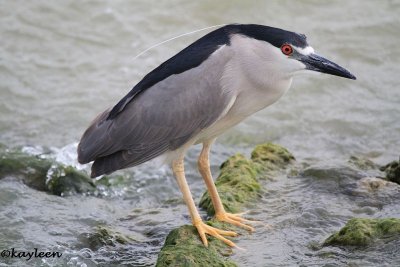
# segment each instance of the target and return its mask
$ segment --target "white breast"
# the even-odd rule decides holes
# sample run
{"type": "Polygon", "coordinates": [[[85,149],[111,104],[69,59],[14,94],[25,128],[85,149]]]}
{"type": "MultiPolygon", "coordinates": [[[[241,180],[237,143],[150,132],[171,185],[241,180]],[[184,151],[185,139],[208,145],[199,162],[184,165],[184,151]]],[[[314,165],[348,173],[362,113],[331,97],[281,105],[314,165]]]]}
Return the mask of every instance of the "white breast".
{"type": "Polygon", "coordinates": [[[276,49],[272,49],[268,43],[241,36],[235,36],[231,38],[231,46],[224,47],[224,49],[231,49],[231,53],[234,55],[225,67],[224,75],[221,79],[221,83],[223,90],[227,91],[234,96],[230,104],[220,118],[212,125],[200,133],[196,138],[196,144],[208,139],[214,138],[256,112],[263,109],[277,101],[290,87],[292,80],[291,76],[285,76],[271,64],[271,58],[275,57],[276,49]]]}

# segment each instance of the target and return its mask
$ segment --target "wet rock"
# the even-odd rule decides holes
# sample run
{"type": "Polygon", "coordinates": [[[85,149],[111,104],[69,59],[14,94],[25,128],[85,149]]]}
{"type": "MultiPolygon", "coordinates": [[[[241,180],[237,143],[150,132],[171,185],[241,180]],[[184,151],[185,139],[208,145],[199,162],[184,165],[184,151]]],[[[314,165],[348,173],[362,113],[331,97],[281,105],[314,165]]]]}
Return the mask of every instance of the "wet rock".
{"type": "Polygon", "coordinates": [[[357,170],[353,168],[346,166],[336,167],[338,166],[312,166],[300,172],[303,177],[312,177],[320,182],[329,181],[333,181],[337,183],[347,183],[350,181],[354,181],[358,180],[362,178],[364,174],[357,170]]]}
{"type": "MultiPolygon", "coordinates": [[[[239,154],[231,157],[222,164],[220,174],[216,180],[215,184],[219,193],[221,200],[226,211],[235,213],[240,211],[243,204],[252,199],[256,198],[259,194],[261,187],[256,177],[258,172],[258,166],[250,160],[246,159],[243,155],[239,154]]],[[[210,197],[208,191],[203,194],[203,195],[200,201],[199,206],[207,211],[207,214],[214,215],[215,211],[210,197]]]]}
{"type": "MultiPolygon", "coordinates": [[[[251,155],[251,159],[246,159],[242,154],[237,154],[231,157],[221,165],[221,170],[219,175],[215,182],[217,188],[223,204],[226,211],[235,213],[240,211],[243,205],[253,199],[258,197],[261,190],[261,186],[257,178],[269,172],[285,168],[294,159],[293,155],[284,148],[278,145],[268,143],[256,146],[251,155]]],[[[209,194],[205,192],[200,201],[199,206],[207,211],[208,216],[214,215],[215,211],[209,194]]]]}
{"type": "Polygon", "coordinates": [[[188,225],[184,225],[170,232],[161,251],[160,251],[156,265],[157,267],[172,266],[211,266],[232,267],[237,265],[231,261],[228,260],[222,256],[232,253],[230,248],[215,238],[211,238],[208,247],[204,246],[199,237],[196,228],[188,225]]]}
{"type": "Polygon", "coordinates": [[[396,186],[396,184],[380,178],[376,177],[364,177],[358,181],[358,184],[359,188],[365,190],[369,192],[372,192],[383,189],[389,186],[396,186]]]}
{"type": "Polygon", "coordinates": [[[375,163],[369,159],[364,157],[351,156],[348,162],[352,165],[361,170],[374,170],[379,168],[379,165],[375,163]]]}
{"type": "Polygon", "coordinates": [[[22,179],[24,183],[33,188],[38,190],[45,191],[46,189],[46,184],[45,184],[47,172],[52,165],[52,161],[48,159],[38,156],[32,155],[25,153],[18,149],[8,149],[3,144],[0,148],[0,179],[9,176],[17,177],[22,179]]]}
{"type": "Polygon", "coordinates": [[[78,193],[92,194],[96,190],[96,186],[91,178],[83,172],[77,170],[71,166],[66,166],[57,164],[52,166],[52,168],[48,170],[47,176],[46,187],[47,191],[53,194],[61,196],[70,195],[78,193]]]}
{"type": "Polygon", "coordinates": [[[400,239],[400,219],[393,218],[381,219],[372,219],[358,218],[354,218],[349,220],[345,226],[338,232],[332,235],[325,240],[324,246],[334,245],[341,246],[365,246],[373,243],[375,240],[391,236],[398,236],[400,239]]]}
{"type": "Polygon", "coordinates": [[[258,163],[262,170],[276,170],[284,168],[291,162],[295,160],[294,156],[285,148],[281,146],[275,144],[269,143],[257,145],[251,154],[251,159],[254,163],[258,163]]]}
{"type": "MultiPolygon", "coordinates": [[[[44,191],[61,196],[79,193],[93,193],[96,189],[96,185],[92,179],[84,172],[78,170],[71,166],[66,166],[53,160],[47,156],[37,155],[26,153],[20,149],[9,149],[2,144],[0,147],[0,179],[5,177],[10,176],[20,179],[28,186],[37,190],[44,191]]],[[[109,182],[108,178],[104,177],[97,182],[106,187],[109,182]]]]}
{"type": "Polygon", "coordinates": [[[382,167],[381,168],[380,170],[385,172],[386,174],[386,178],[390,181],[400,184],[400,158],[399,161],[394,161],[382,167]]]}
{"type": "Polygon", "coordinates": [[[131,236],[127,235],[115,230],[111,229],[106,226],[97,226],[94,231],[95,232],[81,234],[79,237],[80,242],[82,243],[82,247],[87,247],[92,250],[96,250],[104,246],[115,246],[119,244],[124,245],[133,242],[138,241],[131,236]]]}

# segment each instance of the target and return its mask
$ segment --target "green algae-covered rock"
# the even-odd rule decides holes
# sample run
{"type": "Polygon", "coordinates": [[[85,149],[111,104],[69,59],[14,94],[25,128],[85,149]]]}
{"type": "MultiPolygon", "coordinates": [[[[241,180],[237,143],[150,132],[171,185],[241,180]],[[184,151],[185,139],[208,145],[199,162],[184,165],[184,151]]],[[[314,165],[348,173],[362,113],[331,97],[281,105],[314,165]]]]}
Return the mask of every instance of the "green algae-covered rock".
{"type": "Polygon", "coordinates": [[[172,266],[198,267],[209,266],[231,267],[238,266],[221,255],[230,254],[225,251],[228,249],[231,251],[227,246],[220,241],[211,237],[208,248],[204,246],[199,237],[196,228],[188,225],[184,225],[170,232],[161,251],[160,251],[156,265],[157,267],[172,266]]]}
{"type": "Polygon", "coordinates": [[[47,171],[48,171],[52,164],[51,160],[32,155],[25,153],[18,149],[8,149],[3,144],[0,148],[0,179],[9,176],[14,176],[22,178],[25,184],[29,186],[38,190],[44,191],[46,187],[45,183],[47,171]]]}
{"type": "MultiPolygon", "coordinates": [[[[221,165],[221,172],[215,183],[219,193],[222,202],[226,211],[235,213],[240,211],[243,204],[256,197],[257,197],[261,189],[261,187],[256,177],[257,176],[259,167],[253,162],[247,159],[241,154],[237,154],[231,157],[221,165]]],[[[207,191],[205,192],[200,201],[199,206],[205,209],[209,215],[213,215],[215,212],[211,199],[207,191]]]]}
{"type": "Polygon", "coordinates": [[[79,237],[83,247],[87,247],[93,250],[96,250],[104,246],[115,246],[119,244],[123,245],[136,241],[135,238],[112,229],[106,226],[100,225],[94,228],[94,232],[81,234],[79,237]]]}
{"type": "Polygon", "coordinates": [[[364,157],[351,156],[347,163],[349,163],[357,168],[361,170],[372,170],[380,168],[378,167],[380,166],[369,159],[364,157]]]}
{"type": "Polygon", "coordinates": [[[338,232],[332,235],[325,240],[324,246],[332,245],[345,246],[364,246],[368,245],[372,243],[377,239],[393,235],[400,235],[400,219],[395,218],[379,219],[354,218],[349,220],[345,226],[338,232]]]}
{"type": "MultiPolygon", "coordinates": [[[[0,179],[8,176],[12,176],[22,180],[28,186],[37,190],[44,191],[60,196],[68,194],[83,193],[92,193],[96,190],[96,186],[91,178],[84,172],[78,170],[71,166],[66,166],[51,159],[38,155],[34,155],[24,152],[20,149],[9,149],[2,145],[0,147],[0,179]]],[[[106,178],[105,178],[99,182],[104,186],[106,178]]]]}
{"type": "Polygon", "coordinates": [[[400,160],[398,161],[394,161],[382,167],[381,168],[380,170],[385,172],[386,174],[386,178],[390,181],[400,184],[400,160]]]}
{"type": "MultiPolygon", "coordinates": [[[[215,182],[218,191],[223,204],[226,211],[235,213],[241,211],[243,205],[253,199],[257,198],[260,194],[261,188],[260,184],[257,179],[261,174],[265,175],[269,172],[285,168],[294,159],[293,155],[284,148],[278,145],[267,143],[258,146],[254,149],[251,155],[251,160],[247,159],[242,154],[237,154],[231,157],[221,165],[221,172],[215,182]]],[[[209,194],[205,192],[200,201],[199,206],[207,211],[207,215],[214,215],[215,211],[209,194]]]]}
{"type": "Polygon", "coordinates": [[[91,178],[83,172],[78,170],[71,166],[66,166],[59,164],[55,165],[48,171],[46,184],[47,186],[47,190],[53,194],[61,196],[72,194],[81,193],[92,193],[96,190],[96,186],[91,178]]]}
{"type": "Polygon", "coordinates": [[[264,170],[276,170],[281,169],[287,166],[287,164],[296,159],[294,157],[286,148],[275,144],[269,143],[265,144],[257,145],[251,154],[251,158],[253,162],[260,164],[264,170]]]}

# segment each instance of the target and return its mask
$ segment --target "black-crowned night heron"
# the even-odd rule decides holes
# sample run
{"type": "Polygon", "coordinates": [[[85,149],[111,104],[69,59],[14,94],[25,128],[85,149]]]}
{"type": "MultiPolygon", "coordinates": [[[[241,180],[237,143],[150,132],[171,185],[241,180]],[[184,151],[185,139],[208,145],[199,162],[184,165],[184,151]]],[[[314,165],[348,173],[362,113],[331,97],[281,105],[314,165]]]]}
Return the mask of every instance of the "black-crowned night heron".
{"type": "Polygon", "coordinates": [[[225,211],[212,178],[209,165],[209,154],[210,148],[216,137],[254,113],[274,103],[289,89],[293,76],[305,70],[321,72],[352,79],[356,79],[350,72],[334,63],[314,53],[314,49],[308,45],[305,35],[267,26],[251,24],[247,25],[234,24],[224,26],[206,35],[193,43],[149,73],[123,98],[114,107],[103,112],[94,120],[83,136],[78,147],[78,159],[81,164],[93,161],[91,177],[95,177],[125,168],[135,166],[157,157],[162,157],[165,162],[171,164],[172,169],[189,210],[193,225],[196,227],[203,242],[207,246],[206,234],[216,237],[231,246],[235,246],[233,242],[222,236],[235,236],[236,232],[220,230],[205,224],[198,213],[185,177],[184,168],[184,154],[192,144],[202,143],[203,147],[198,160],[198,168],[205,182],[214,206],[216,218],[251,231],[252,227],[243,223],[249,221],[236,214],[230,214],[225,211]]]}

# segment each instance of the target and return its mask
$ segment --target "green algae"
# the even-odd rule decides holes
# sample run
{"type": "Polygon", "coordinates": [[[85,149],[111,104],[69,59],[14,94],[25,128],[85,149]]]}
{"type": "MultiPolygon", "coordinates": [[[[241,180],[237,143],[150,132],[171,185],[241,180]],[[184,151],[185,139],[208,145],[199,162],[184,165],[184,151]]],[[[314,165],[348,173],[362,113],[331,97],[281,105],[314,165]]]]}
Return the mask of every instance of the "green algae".
{"type": "Polygon", "coordinates": [[[375,219],[359,218],[353,218],[347,222],[347,223],[339,232],[335,233],[326,239],[323,245],[326,246],[332,245],[343,246],[366,246],[372,244],[375,240],[389,236],[400,235],[400,219],[394,218],[375,219]]]}
{"type": "Polygon", "coordinates": [[[85,233],[80,235],[79,239],[84,247],[87,247],[93,250],[96,250],[104,246],[112,246],[114,247],[118,245],[125,245],[132,242],[137,242],[137,240],[131,236],[127,235],[103,225],[100,225],[95,227],[94,231],[90,233],[85,233]]]}
{"type": "Polygon", "coordinates": [[[261,170],[266,171],[278,170],[284,168],[291,162],[295,160],[294,156],[285,148],[281,146],[275,144],[269,143],[257,145],[251,154],[251,160],[255,163],[259,164],[261,170]]]}
{"type": "MultiPolygon", "coordinates": [[[[256,146],[251,155],[251,159],[247,159],[242,154],[237,154],[231,157],[221,165],[221,170],[219,175],[215,182],[218,191],[222,202],[226,211],[235,213],[240,211],[244,204],[248,203],[259,196],[262,189],[260,184],[258,178],[262,176],[267,176],[268,173],[272,174],[275,171],[285,168],[288,164],[294,160],[293,155],[286,149],[278,145],[267,143],[256,146]]],[[[209,193],[205,192],[200,201],[199,206],[207,211],[207,214],[211,216],[215,213],[209,193]]]]}
{"type": "Polygon", "coordinates": [[[40,191],[45,191],[55,195],[61,196],[80,193],[91,194],[95,192],[97,188],[96,185],[108,186],[111,184],[109,177],[104,177],[95,183],[86,173],[71,166],[67,166],[42,155],[33,155],[25,152],[18,148],[12,149],[8,149],[5,145],[0,145],[0,179],[10,176],[17,178],[30,187],[40,191]]]}
{"type": "Polygon", "coordinates": [[[358,169],[363,170],[372,170],[380,168],[378,167],[380,166],[369,159],[364,157],[351,156],[347,163],[349,163],[354,166],[358,169]]]}
{"type": "Polygon", "coordinates": [[[25,184],[29,186],[38,190],[45,191],[46,187],[45,183],[45,179],[47,172],[52,165],[52,161],[48,159],[43,158],[25,153],[18,149],[8,149],[3,144],[0,148],[0,179],[9,176],[13,176],[22,177],[25,184]]]}
{"type": "Polygon", "coordinates": [[[164,245],[161,251],[160,251],[156,265],[157,267],[172,266],[196,266],[210,266],[233,267],[238,265],[222,256],[222,254],[226,255],[232,253],[226,252],[227,246],[220,241],[214,238],[210,238],[209,246],[205,247],[198,236],[197,229],[193,226],[185,225],[171,231],[167,237],[164,245]]]}
{"type": "Polygon", "coordinates": [[[96,186],[93,181],[88,175],[83,172],[79,171],[71,166],[57,165],[53,165],[53,167],[48,171],[47,176],[47,180],[46,184],[47,186],[47,190],[53,194],[61,196],[80,193],[92,193],[96,190],[96,186]]]}
{"type": "MultiPolygon", "coordinates": [[[[236,154],[223,163],[221,167],[221,172],[215,182],[215,184],[219,193],[221,200],[226,211],[235,213],[240,211],[242,206],[250,200],[256,198],[259,194],[261,190],[261,186],[256,177],[258,173],[258,167],[253,161],[246,159],[242,154],[236,154]]],[[[200,201],[199,206],[207,211],[208,216],[214,215],[215,211],[209,194],[207,190],[203,195],[200,201]]]]}

